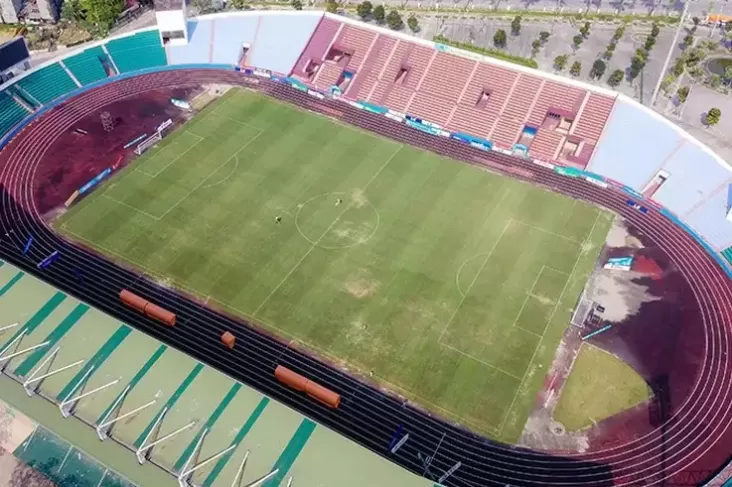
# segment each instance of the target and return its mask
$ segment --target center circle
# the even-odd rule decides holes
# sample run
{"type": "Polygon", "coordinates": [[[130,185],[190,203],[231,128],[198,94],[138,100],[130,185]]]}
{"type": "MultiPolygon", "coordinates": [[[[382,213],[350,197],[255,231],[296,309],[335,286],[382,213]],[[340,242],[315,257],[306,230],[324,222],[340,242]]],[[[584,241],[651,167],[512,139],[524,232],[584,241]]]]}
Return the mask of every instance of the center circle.
{"type": "Polygon", "coordinates": [[[380,218],[378,211],[361,190],[356,189],[348,192],[332,192],[320,194],[310,198],[298,206],[295,222],[297,228],[302,237],[315,246],[325,249],[343,249],[364,243],[370,239],[378,229],[380,218]]]}

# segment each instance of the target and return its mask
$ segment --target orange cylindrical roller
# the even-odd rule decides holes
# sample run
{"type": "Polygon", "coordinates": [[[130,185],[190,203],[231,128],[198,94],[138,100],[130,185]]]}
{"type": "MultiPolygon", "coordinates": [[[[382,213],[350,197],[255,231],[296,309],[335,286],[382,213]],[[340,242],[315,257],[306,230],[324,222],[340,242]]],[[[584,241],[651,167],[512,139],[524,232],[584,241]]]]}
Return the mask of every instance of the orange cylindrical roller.
{"type": "Polygon", "coordinates": [[[312,381],[308,381],[305,392],[313,398],[331,408],[338,408],[340,401],[340,395],[312,381]]]}
{"type": "Polygon", "coordinates": [[[148,303],[148,301],[141,297],[125,289],[120,292],[120,298],[122,302],[131,307],[136,309],[141,312],[144,312],[145,307],[148,303]]]}
{"type": "Polygon", "coordinates": [[[229,349],[233,349],[235,345],[235,337],[231,332],[227,331],[222,334],[221,339],[222,343],[229,349]]]}
{"type": "Polygon", "coordinates": [[[174,326],[176,321],[176,315],[173,313],[152,303],[148,303],[145,307],[144,312],[147,316],[162,322],[170,326],[174,326]]]}
{"type": "Polygon", "coordinates": [[[308,379],[283,366],[277,366],[275,372],[276,379],[292,388],[303,392],[306,390],[308,379]]]}

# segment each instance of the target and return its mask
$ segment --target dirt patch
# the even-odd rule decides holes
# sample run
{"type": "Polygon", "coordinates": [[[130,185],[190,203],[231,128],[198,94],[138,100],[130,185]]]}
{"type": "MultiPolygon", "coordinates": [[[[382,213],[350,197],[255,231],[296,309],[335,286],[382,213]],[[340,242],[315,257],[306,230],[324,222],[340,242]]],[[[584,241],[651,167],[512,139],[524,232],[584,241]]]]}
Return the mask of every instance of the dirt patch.
{"type": "Polygon", "coordinates": [[[353,191],[351,195],[351,199],[353,206],[357,208],[361,208],[369,203],[362,189],[358,189],[353,191]]]}
{"type": "Polygon", "coordinates": [[[628,232],[622,219],[616,218],[607,236],[606,243],[608,247],[617,248],[626,247],[637,248],[641,248],[644,246],[639,239],[628,232]]]}
{"type": "Polygon", "coordinates": [[[4,403],[0,401],[0,448],[11,452],[15,451],[32,432],[36,425],[31,419],[9,407],[4,403]]]}
{"type": "Polygon", "coordinates": [[[49,480],[39,472],[26,465],[14,456],[0,448],[0,487],[53,487],[54,483],[49,480]]]}
{"type": "Polygon", "coordinates": [[[551,305],[555,304],[555,301],[550,298],[547,297],[542,295],[532,294],[531,297],[535,299],[541,303],[542,304],[547,305],[551,305]]]}
{"type": "Polygon", "coordinates": [[[379,281],[367,278],[362,277],[347,281],[345,285],[345,289],[349,294],[358,299],[363,299],[376,293],[380,285],[379,281]]]}
{"type": "Polygon", "coordinates": [[[644,276],[636,272],[601,269],[592,278],[587,297],[605,308],[602,316],[605,320],[618,323],[638,312],[643,304],[659,300],[659,296],[654,296],[648,293],[647,286],[637,281],[644,276]]]}

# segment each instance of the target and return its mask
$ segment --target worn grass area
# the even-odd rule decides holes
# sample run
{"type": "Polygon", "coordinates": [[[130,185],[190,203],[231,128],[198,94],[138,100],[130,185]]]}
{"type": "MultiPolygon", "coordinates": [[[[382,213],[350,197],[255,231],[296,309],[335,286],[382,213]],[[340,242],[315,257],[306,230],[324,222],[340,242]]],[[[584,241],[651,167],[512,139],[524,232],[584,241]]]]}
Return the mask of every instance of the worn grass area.
{"type": "Polygon", "coordinates": [[[64,215],[59,223],[61,231],[259,324],[338,362],[374,375],[374,379],[424,406],[483,433],[512,443],[518,438],[539,386],[575,303],[610,226],[609,215],[589,205],[348,127],[254,93],[232,90],[64,215]]]}
{"type": "Polygon", "coordinates": [[[652,393],[644,380],[628,365],[611,354],[591,345],[583,344],[567,382],[563,388],[559,402],[554,413],[554,419],[560,422],[570,431],[580,430],[639,404],[651,397],[652,393]]]}

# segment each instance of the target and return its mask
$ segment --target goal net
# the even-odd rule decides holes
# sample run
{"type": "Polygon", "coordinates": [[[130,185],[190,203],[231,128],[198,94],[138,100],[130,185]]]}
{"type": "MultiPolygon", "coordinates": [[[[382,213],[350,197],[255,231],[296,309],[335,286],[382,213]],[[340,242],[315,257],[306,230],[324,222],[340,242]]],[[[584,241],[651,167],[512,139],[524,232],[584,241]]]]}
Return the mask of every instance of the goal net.
{"type": "Polygon", "coordinates": [[[168,119],[156,128],[156,132],[138,144],[134,151],[139,157],[144,151],[153,146],[162,140],[164,130],[172,125],[172,120],[168,119]]]}
{"type": "Polygon", "coordinates": [[[135,152],[137,155],[141,155],[144,151],[158,143],[162,139],[162,135],[159,131],[154,133],[154,134],[143,141],[136,147],[135,152]]]}

